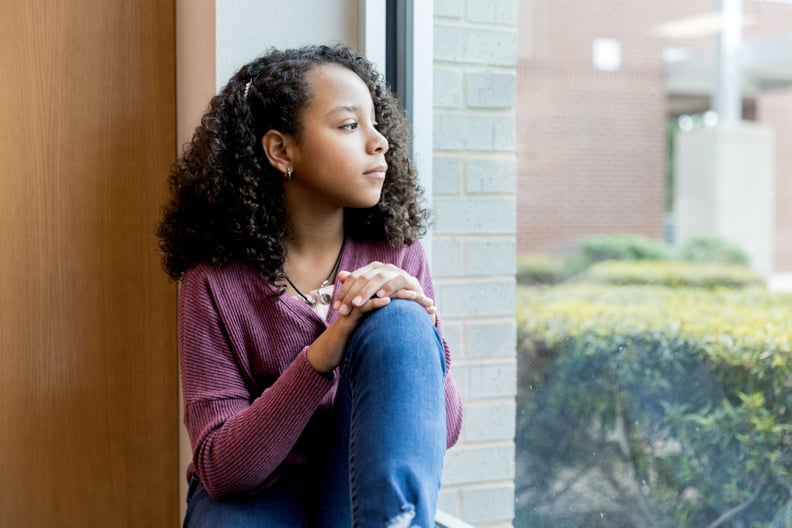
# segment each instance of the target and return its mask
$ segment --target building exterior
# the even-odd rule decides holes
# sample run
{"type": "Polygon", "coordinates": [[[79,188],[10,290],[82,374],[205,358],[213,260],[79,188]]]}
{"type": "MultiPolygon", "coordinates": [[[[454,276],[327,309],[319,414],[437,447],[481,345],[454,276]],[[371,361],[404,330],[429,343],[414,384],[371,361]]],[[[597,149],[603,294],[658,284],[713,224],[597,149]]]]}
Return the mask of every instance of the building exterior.
{"type": "MultiPolygon", "coordinates": [[[[573,249],[582,236],[596,234],[633,233],[657,239],[673,239],[673,194],[667,181],[669,162],[669,124],[682,114],[700,114],[709,110],[715,75],[712,62],[718,27],[716,2],[709,0],[675,0],[668,2],[624,2],[613,0],[585,4],[569,0],[533,0],[520,3],[518,86],[518,253],[562,253],[573,249]]],[[[777,146],[790,141],[788,120],[792,99],[790,84],[792,65],[787,59],[776,59],[775,54],[789,53],[792,30],[792,6],[788,2],[746,1],[743,7],[743,117],[773,127],[777,146]]],[[[792,272],[791,222],[788,210],[792,172],[788,155],[778,148],[776,153],[774,271],[792,272]]]]}

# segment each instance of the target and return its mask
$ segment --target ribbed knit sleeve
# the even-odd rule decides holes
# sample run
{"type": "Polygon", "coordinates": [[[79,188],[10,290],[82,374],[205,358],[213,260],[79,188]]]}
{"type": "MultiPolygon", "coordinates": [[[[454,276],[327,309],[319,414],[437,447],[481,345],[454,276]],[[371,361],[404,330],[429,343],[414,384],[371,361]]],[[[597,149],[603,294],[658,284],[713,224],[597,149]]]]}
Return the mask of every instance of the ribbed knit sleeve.
{"type": "MultiPolygon", "coordinates": [[[[275,362],[281,361],[284,366],[282,373],[272,372],[278,378],[257,397],[251,393],[250,366],[245,355],[235,351],[234,343],[250,342],[252,348],[263,344],[254,342],[267,336],[244,335],[244,327],[226,325],[223,317],[233,317],[221,310],[219,304],[234,306],[227,297],[235,295],[234,289],[223,291],[225,298],[218,300],[218,293],[213,289],[209,267],[200,266],[185,275],[180,290],[179,315],[179,334],[182,380],[185,403],[185,422],[193,448],[193,463],[203,485],[211,495],[217,498],[227,498],[247,493],[259,487],[289,455],[312,416],[334,385],[334,379],[319,374],[311,367],[299,342],[296,355],[286,343],[278,343],[279,349],[269,350],[275,362]]],[[[237,282],[238,277],[230,277],[230,284],[237,282]]],[[[240,310],[246,303],[239,303],[240,310]]]]}

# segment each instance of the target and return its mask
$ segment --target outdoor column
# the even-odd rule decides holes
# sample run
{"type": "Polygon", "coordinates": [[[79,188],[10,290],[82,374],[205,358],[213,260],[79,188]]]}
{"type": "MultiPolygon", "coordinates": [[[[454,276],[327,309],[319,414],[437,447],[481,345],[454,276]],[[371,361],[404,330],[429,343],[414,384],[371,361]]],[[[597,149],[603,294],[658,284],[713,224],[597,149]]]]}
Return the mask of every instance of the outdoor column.
{"type": "Polygon", "coordinates": [[[679,133],[676,138],[675,175],[675,241],[680,246],[695,236],[718,236],[738,246],[748,254],[753,269],[766,278],[773,272],[774,251],[774,187],[775,175],[774,148],[775,138],[771,128],[753,123],[744,123],[720,126],[679,133]]]}

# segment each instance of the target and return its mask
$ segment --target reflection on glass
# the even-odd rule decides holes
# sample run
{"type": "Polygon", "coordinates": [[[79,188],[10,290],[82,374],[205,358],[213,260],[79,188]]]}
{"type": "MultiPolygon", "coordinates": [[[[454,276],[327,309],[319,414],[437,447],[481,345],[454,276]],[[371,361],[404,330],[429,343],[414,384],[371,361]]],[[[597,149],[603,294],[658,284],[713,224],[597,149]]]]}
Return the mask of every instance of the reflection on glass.
{"type": "Polygon", "coordinates": [[[517,131],[518,142],[519,360],[515,526],[792,527],[792,293],[792,156],[786,147],[792,140],[792,3],[777,1],[700,0],[575,2],[571,0],[520,1],[517,131]]]}

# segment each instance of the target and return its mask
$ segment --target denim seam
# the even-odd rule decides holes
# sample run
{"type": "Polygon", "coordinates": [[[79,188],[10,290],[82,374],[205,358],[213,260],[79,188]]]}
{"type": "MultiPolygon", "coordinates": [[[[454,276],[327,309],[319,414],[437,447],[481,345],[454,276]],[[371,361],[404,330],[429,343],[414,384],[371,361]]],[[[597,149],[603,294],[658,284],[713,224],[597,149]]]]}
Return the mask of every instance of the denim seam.
{"type": "Polygon", "coordinates": [[[350,397],[349,440],[348,456],[349,458],[349,495],[351,516],[352,526],[356,525],[358,506],[356,498],[356,472],[354,460],[355,445],[356,429],[354,425],[356,416],[355,410],[355,393],[354,378],[351,371],[353,367],[351,360],[348,360],[347,365],[348,370],[347,373],[349,380],[348,384],[350,397]]]}

